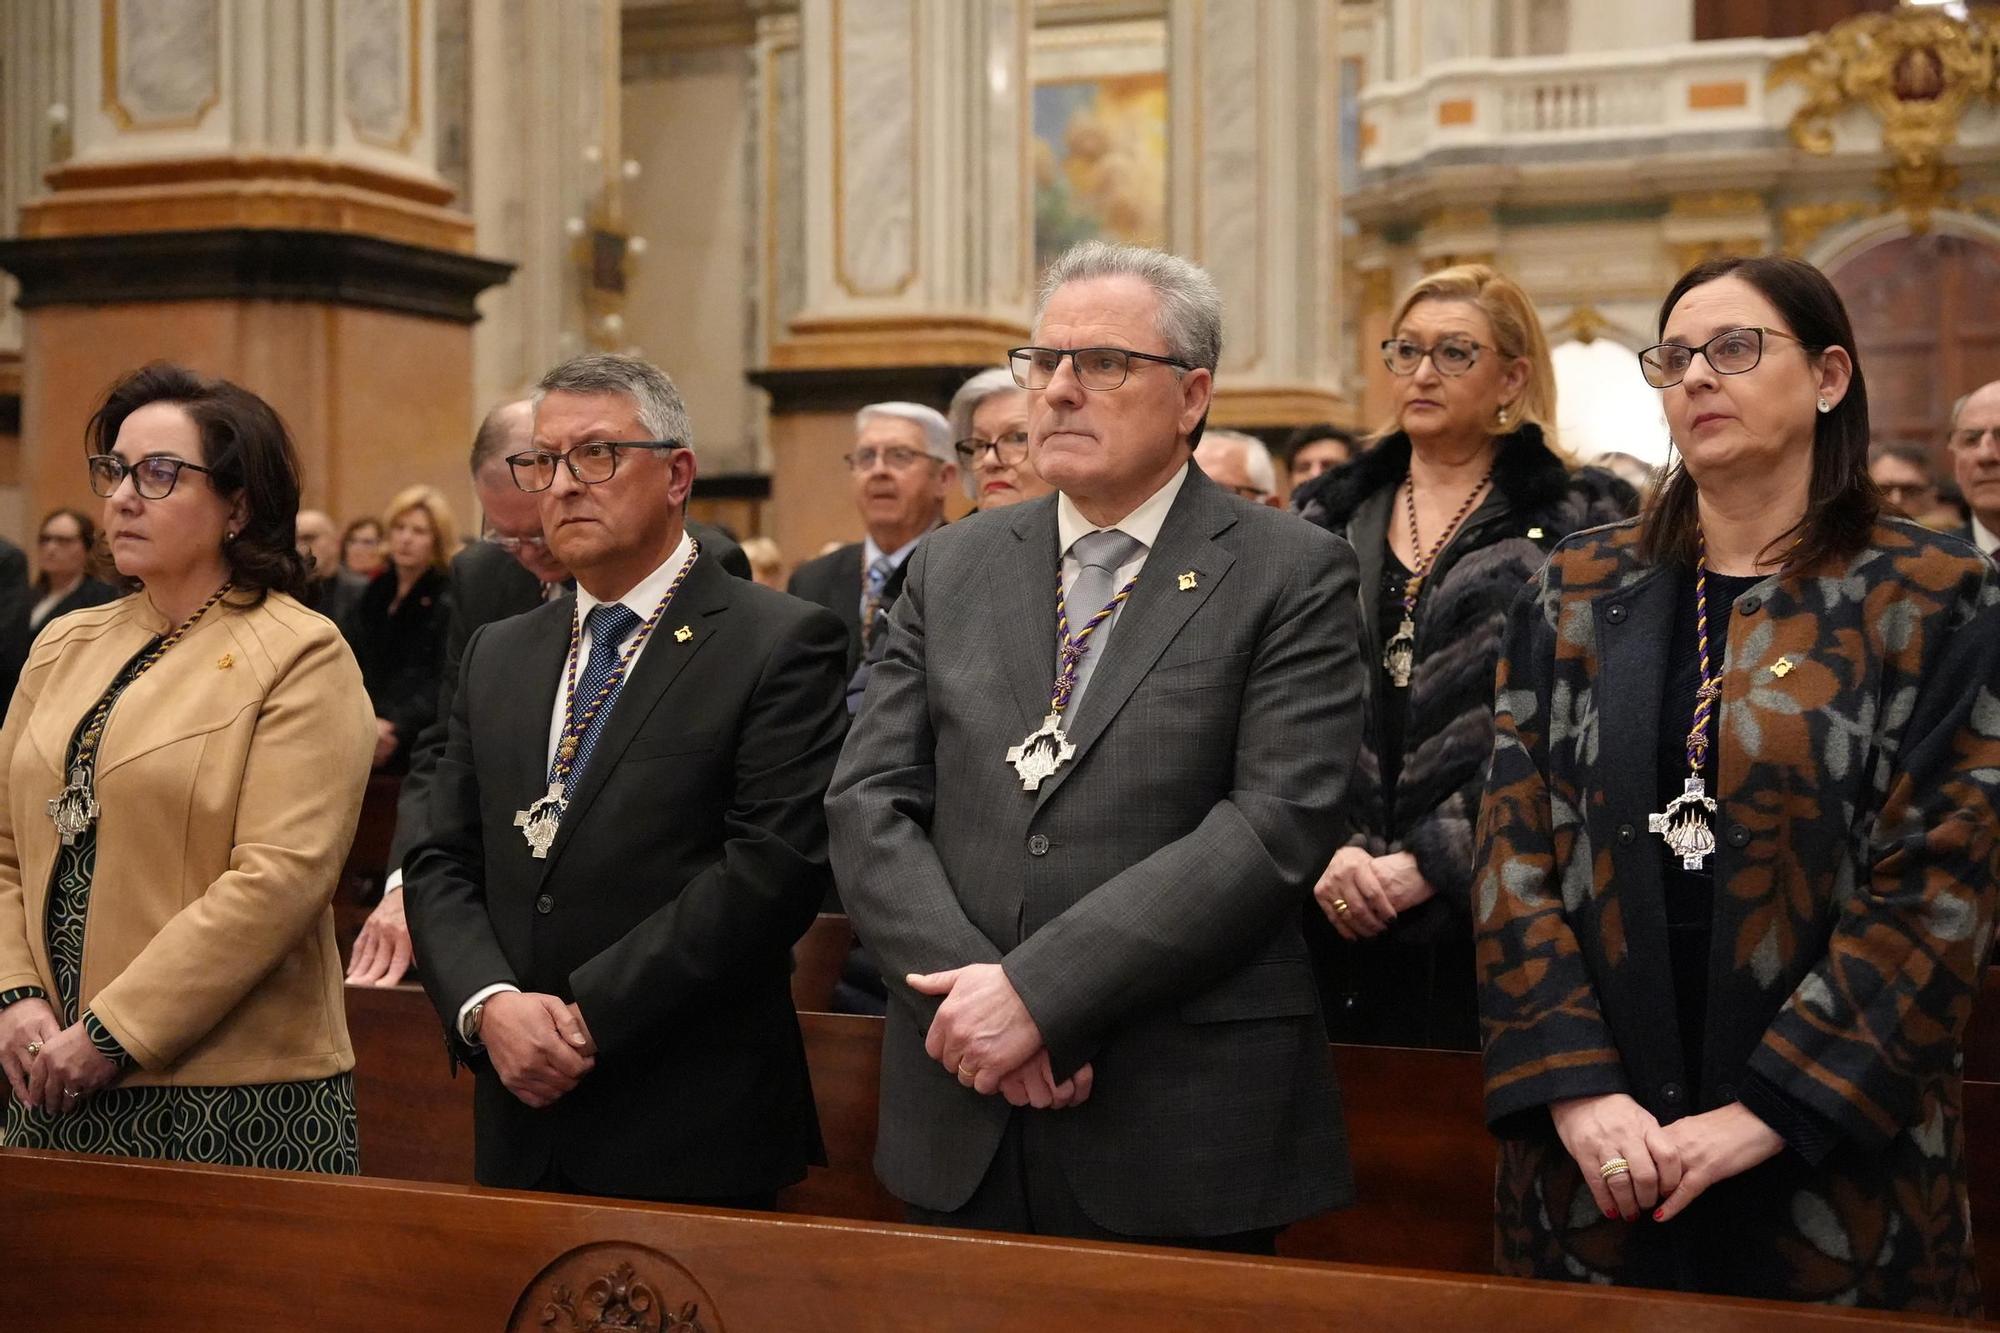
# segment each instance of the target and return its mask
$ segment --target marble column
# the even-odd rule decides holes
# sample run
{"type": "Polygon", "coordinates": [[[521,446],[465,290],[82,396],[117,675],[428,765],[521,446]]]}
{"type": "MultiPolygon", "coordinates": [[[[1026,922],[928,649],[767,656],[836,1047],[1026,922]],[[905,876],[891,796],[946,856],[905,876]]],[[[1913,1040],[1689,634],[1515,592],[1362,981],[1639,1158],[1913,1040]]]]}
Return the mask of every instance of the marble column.
{"type": "Polygon", "coordinates": [[[1338,129],[1339,30],[1334,0],[1178,0],[1169,11],[1171,248],[1202,263],[1215,277],[1225,302],[1225,339],[1212,420],[1219,425],[1272,430],[1313,420],[1349,421],[1352,415],[1339,354],[1343,285],[1338,129]]]}
{"type": "Polygon", "coordinates": [[[24,183],[16,238],[0,243],[0,264],[18,280],[22,323],[23,490],[31,512],[89,498],[75,454],[85,420],[111,379],[146,360],[169,358],[243,382],[277,405],[298,439],[310,503],[350,514],[374,510],[398,487],[418,480],[463,489],[461,457],[470,432],[471,333],[476,293],[506,276],[508,266],[475,257],[472,219],[450,206],[453,192],[436,171],[433,11],[426,0],[306,0],[247,5],[220,0],[102,0],[47,14],[25,4],[8,21],[35,27],[48,61],[29,97],[68,93],[37,119],[66,132],[42,181],[24,183]]]}
{"type": "Polygon", "coordinates": [[[974,371],[1001,363],[1005,349],[1026,340],[1031,301],[1032,193],[1027,56],[1032,0],[801,0],[796,27],[776,19],[759,36],[759,63],[767,121],[760,134],[766,216],[763,332],[765,366],[751,378],[771,393],[772,502],[767,527],[790,557],[809,556],[824,541],[858,535],[839,459],[852,442],[851,413],[866,401],[901,397],[943,406],[957,383],[974,371]]]}

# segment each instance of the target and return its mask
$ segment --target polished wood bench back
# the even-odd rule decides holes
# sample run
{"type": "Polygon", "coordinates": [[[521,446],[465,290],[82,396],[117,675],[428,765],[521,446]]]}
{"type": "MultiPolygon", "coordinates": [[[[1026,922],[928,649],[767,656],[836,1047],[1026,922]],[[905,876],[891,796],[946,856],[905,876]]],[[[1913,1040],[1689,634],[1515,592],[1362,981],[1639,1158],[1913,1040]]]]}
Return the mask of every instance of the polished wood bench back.
{"type": "Polygon", "coordinates": [[[1485,1333],[1543,1333],[1554,1328],[1752,1333],[1952,1327],[1901,1317],[1597,1288],[1002,1237],[467,1189],[0,1151],[0,1215],[9,1218],[7,1326],[38,1329],[157,1328],[573,1331],[626,1326],[723,1333],[1089,1328],[1094,1333],[1159,1333],[1254,1328],[1260,1333],[1365,1328],[1371,1333],[1476,1328],[1485,1333]]]}

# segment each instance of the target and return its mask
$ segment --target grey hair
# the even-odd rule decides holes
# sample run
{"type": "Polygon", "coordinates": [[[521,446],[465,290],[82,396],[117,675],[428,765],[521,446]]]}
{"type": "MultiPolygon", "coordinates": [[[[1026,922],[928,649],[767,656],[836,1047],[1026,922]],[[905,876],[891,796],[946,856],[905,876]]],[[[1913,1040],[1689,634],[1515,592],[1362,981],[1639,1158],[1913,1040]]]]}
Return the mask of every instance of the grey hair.
{"type": "Polygon", "coordinates": [[[1222,298],[1207,270],[1179,256],[1145,247],[1092,240],[1073,245],[1044,270],[1037,300],[1035,321],[1038,328],[1049,300],[1065,284],[1101,278],[1136,277],[1155,292],[1159,306],[1157,330],[1170,355],[1193,366],[1214,371],[1219,363],[1222,344],[1222,298]]]}
{"type": "Polygon", "coordinates": [[[672,440],[693,448],[691,426],[683,399],[668,375],[654,364],[639,358],[609,353],[586,353],[567,360],[545,374],[537,385],[532,398],[538,409],[548,393],[557,391],[579,394],[621,393],[633,399],[641,427],[655,440],[672,440]]]}
{"type": "Polygon", "coordinates": [[[887,401],[865,405],[856,413],[855,426],[857,434],[875,417],[887,417],[914,422],[922,429],[927,453],[939,462],[950,463],[955,461],[952,445],[951,428],[944,416],[928,406],[908,401],[887,401]]]}
{"type": "Polygon", "coordinates": [[[1274,461],[1268,448],[1259,438],[1244,432],[1222,429],[1211,429],[1204,434],[1203,445],[1219,442],[1239,445],[1244,453],[1244,468],[1251,485],[1267,495],[1280,494],[1274,461]]]}
{"type": "MultiPolygon", "coordinates": [[[[1020,388],[1008,368],[997,368],[980,372],[964,382],[953,396],[947,413],[952,439],[956,441],[968,438],[972,435],[972,419],[982,404],[1001,393],[1009,391],[1028,395],[1030,391],[1020,388]]],[[[977,479],[969,466],[964,470],[961,480],[968,498],[977,498],[977,479]]]]}

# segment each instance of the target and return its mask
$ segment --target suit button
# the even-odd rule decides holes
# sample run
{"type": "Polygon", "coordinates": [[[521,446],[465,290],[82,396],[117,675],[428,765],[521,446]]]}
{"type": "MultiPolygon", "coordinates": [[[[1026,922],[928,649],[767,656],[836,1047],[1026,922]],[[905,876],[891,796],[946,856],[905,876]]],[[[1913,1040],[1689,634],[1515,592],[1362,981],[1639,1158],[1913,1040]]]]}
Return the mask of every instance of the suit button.
{"type": "Polygon", "coordinates": [[[1761,607],[1761,598],[1752,595],[1741,602],[1738,609],[1743,615],[1754,615],[1761,607]]]}
{"type": "Polygon", "coordinates": [[[1746,846],[1750,839],[1750,834],[1746,827],[1737,824],[1730,826],[1727,832],[1726,838],[1730,846],[1740,848],[1746,846]]]}
{"type": "Polygon", "coordinates": [[[1630,845],[1636,840],[1636,829],[1631,823],[1625,823],[1618,827],[1616,835],[1618,842],[1622,845],[1630,845]]]}
{"type": "Polygon", "coordinates": [[[1610,606],[1606,614],[1607,620],[1614,625],[1623,623],[1627,615],[1627,609],[1623,604],[1610,606]]]}
{"type": "Polygon", "coordinates": [[[554,901],[552,894],[543,893],[536,899],[536,909],[538,913],[547,915],[553,911],[554,901]]]}
{"type": "Polygon", "coordinates": [[[1031,836],[1028,841],[1028,849],[1031,855],[1038,857],[1045,855],[1049,848],[1049,840],[1043,835],[1037,834],[1031,836]]]}
{"type": "Polygon", "coordinates": [[[1675,1082],[1668,1082],[1661,1087],[1660,1093],[1663,1104],[1670,1108],[1679,1108],[1684,1098],[1684,1091],[1681,1085],[1675,1082]]]}

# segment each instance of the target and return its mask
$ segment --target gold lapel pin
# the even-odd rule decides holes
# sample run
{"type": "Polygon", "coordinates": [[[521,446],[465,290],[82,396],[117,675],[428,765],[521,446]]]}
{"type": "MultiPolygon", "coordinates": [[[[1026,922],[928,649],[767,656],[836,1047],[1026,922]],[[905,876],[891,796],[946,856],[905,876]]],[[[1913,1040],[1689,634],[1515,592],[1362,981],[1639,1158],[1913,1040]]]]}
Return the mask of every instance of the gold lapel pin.
{"type": "Polygon", "coordinates": [[[674,636],[677,642],[685,643],[693,637],[691,629],[686,624],[674,630],[674,636]]]}
{"type": "Polygon", "coordinates": [[[233,655],[225,652],[217,661],[216,665],[219,670],[230,670],[233,666],[233,655]]]}
{"type": "Polygon", "coordinates": [[[1185,591],[1196,589],[1197,584],[1197,576],[1194,570],[1182,571],[1178,576],[1178,590],[1185,591]]]}
{"type": "Polygon", "coordinates": [[[1771,669],[1773,676],[1782,679],[1793,669],[1794,664],[1788,656],[1781,656],[1773,665],[1771,669]]]}

